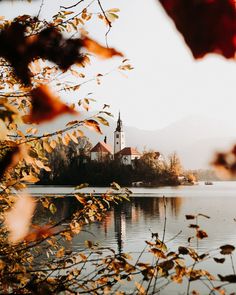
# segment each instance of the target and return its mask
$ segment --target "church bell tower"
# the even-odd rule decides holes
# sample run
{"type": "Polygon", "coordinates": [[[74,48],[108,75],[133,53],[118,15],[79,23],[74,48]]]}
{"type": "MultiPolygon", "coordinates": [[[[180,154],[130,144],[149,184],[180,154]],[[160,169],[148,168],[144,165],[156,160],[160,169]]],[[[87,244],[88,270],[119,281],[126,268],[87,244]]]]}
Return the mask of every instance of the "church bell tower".
{"type": "Polygon", "coordinates": [[[117,121],[117,125],[116,129],[114,133],[114,155],[120,151],[124,148],[125,148],[125,133],[124,135],[122,120],[120,118],[120,113],[119,111],[119,116],[117,121]]]}

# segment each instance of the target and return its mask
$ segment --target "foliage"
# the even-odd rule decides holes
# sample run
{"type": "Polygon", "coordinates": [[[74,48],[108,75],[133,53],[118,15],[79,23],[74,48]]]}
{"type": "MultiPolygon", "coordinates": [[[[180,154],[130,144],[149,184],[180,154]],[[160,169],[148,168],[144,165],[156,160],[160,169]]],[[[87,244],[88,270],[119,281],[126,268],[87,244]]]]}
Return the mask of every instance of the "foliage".
{"type": "MultiPolygon", "coordinates": [[[[224,295],[224,286],[235,282],[235,273],[227,275],[220,275],[218,280],[203,268],[195,269],[198,263],[211,257],[192,248],[182,246],[175,252],[169,251],[168,244],[165,240],[166,216],[161,240],[156,233],[152,233],[152,239],[146,243],[148,251],[154,260],[152,264],[141,261],[142,252],[137,262],[131,262],[128,255],[115,253],[113,249],[101,247],[85,240],[85,248],[78,252],[68,251],[64,245],[82,231],[85,224],[101,220],[111,204],[126,199],[130,192],[122,189],[114,182],[111,189],[99,196],[81,193],[82,185],[78,186],[72,194],[79,204],[79,209],[63,220],[41,224],[34,224],[32,220],[37,202],[54,214],[58,211],[54,203],[50,198],[35,199],[26,193],[27,185],[38,182],[38,177],[42,170],[50,172],[50,155],[53,150],[59,150],[62,145],[66,146],[70,154],[75,152],[75,158],[78,154],[71,142],[85,144],[81,129],[82,125],[101,133],[100,124],[108,125],[104,115],[109,115],[105,108],[92,117],[80,120],[79,113],[81,109],[88,110],[91,100],[86,97],[78,101],[77,105],[64,103],[59,97],[59,93],[72,91],[75,96],[82,85],[92,79],[85,80],[85,75],[82,69],[90,62],[90,53],[105,58],[116,56],[121,57],[122,53],[113,48],[102,46],[84,32],[79,39],[72,37],[80,31],[82,25],[95,16],[108,26],[108,33],[119,11],[117,8],[103,9],[100,0],[96,0],[100,12],[95,14],[88,10],[94,1],[79,1],[72,6],[64,7],[49,21],[26,15],[19,16],[13,20],[0,19],[0,129],[0,189],[0,216],[1,220],[0,237],[1,246],[0,253],[0,294],[56,294],[60,293],[101,294],[112,292],[124,295],[125,291],[119,290],[123,282],[132,282],[132,292],[140,294],[157,293],[164,287],[157,284],[162,278],[166,278],[168,284],[173,281],[180,284],[185,277],[188,281],[187,295],[192,281],[205,279],[209,283],[210,293],[217,291],[224,295]],[[46,134],[39,134],[36,125],[29,125],[25,131],[23,124],[48,122],[65,113],[76,115],[75,120],[71,121],[62,129],[46,134]],[[193,260],[189,266],[185,261],[184,254],[193,260]],[[75,77],[69,82],[66,77],[68,73],[75,77]],[[80,11],[69,11],[76,8],[80,11]],[[89,273],[86,268],[92,269],[89,273]]],[[[190,220],[196,220],[189,225],[195,232],[196,241],[207,238],[207,234],[198,224],[199,218],[209,218],[205,214],[185,216],[190,220]]],[[[152,171],[158,168],[154,154],[150,153],[141,159],[143,167],[150,167],[152,171]]],[[[170,159],[169,168],[176,178],[181,170],[177,156],[173,155],[170,159]]],[[[218,251],[223,255],[231,257],[234,247],[230,245],[223,245],[218,251]]],[[[125,59],[117,69],[121,71],[133,69],[125,59]]],[[[224,257],[214,257],[216,263],[224,263],[224,257]]],[[[226,51],[220,48],[224,55],[232,57],[227,46],[226,51]]],[[[99,83],[102,74],[98,73],[94,79],[99,83]]],[[[205,50],[197,53],[196,56],[205,54],[205,50]]],[[[219,46],[214,46],[211,50],[217,51],[219,46]]],[[[207,6],[211,1],[204,1],[207,6]]],[[[169,4],[165,9],[172,9],[169,4]]],[[[226,11],[232,7],[227,5],[226,11]]],[[[228,22],[231,27],[231,17],[228,22]]],[[[170,2],[160,1],[164,4],[170,2]]]]}
{"type": "MultiPolygon", "coordinates": [[[[42,20],[28,15],[19,16],[13,20],[0,19],[0,91],[0,185],[1,189],[0,193],[1,205],[0,212],[1,220],[0,239],[1,243],[0,264],[0,294],[55,294],[66,291],[70,293],[77,288],[83,289],[85,294],[96,287],[98,291],[103,290],[105,282],[99,274],[86,279],[83,272],[85,264],[95,262],[99,263],[103,260],[97,258],[98,252],[93,249],[93,245],[87,242],[86,247],[91,252],[88,256],[83,251],[76,253],[67,251],[64,245],[67,241],[71,241],[74,235],[79,234],[84,224],[101,220],[112,202],[116,203],[127,197],[130,191],[119,189],[112,189],[99,196],[80,193],[82,186],[78,186],[72,194],[80,205],[78,209],[65,219],[56,222],[49,221],[43,224],[33,223],[32,218],[39,203],[53,214],[57,212],[55,204],[48,198],[37,199],[30,196],[25,190],[29,184],[33,184],[39,181],[39,175],[44,171],[56,173],[49,166],[52,161],[59,165],[54,169],[63,169],[52,155],[52,151],[62,152],[63,148],[70,156],[77,157],[81,152],[86,153],[89,144],[80,127],[89,128],[102,134],[101,124],[106,124],[105,116],[110,115],[107,111],[107,105],[95,115],[81,119],[80,112],[89,110],[92,99],[87,97],[78,99],[77,105],[65,103],[58,94],[71,91],[76,95],[81,85],[92,79],[86,78],[83,70],[90,61],[91,54],[97,55],[103,58],[109,58],[123,55],[113,48],[104,47],[84,33],[80,38],[73,38],[73,34],[79,33],[81,26],[94,15],[82,6],[80,13],[69,11],[67,7],[63,8],[55,15],[51,21],[42,20]],[[66,113],[74,115],[75,119],[71,121],[61,130],[55,130],[50,133],[41,134],[36,125],[49,121],[66,113]],[[65,76],[69,74],[70,80],[65,76]]],[[[104,11],[99,1],[100,12],[98,20],[102,19],[110,27],[112,18],[118,17],[116,9],[104,11]]],[[[119,72],[131,69],[126,59],[118,67],[119,72]]],[[[102,76],[100,72],[94,79],[99,83],[102,76]]],[[[111,259],[116,259],[115,255],[111,259]]]]}

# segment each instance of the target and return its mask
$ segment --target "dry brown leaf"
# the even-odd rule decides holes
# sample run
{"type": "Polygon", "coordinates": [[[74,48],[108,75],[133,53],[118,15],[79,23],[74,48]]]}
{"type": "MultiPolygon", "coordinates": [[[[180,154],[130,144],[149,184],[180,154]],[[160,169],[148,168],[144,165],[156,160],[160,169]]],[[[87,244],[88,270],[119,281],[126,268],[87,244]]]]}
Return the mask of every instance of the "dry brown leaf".
{"type": "Polygon", "coordinates": [[[233,245],[227,244],[225,245],[224,245],[220,247],[221,251],[220,253],[223,255],[228,255],[232,254],[232,253],[235,249],[235,247],[233,245]]]}
{"type": "Polygon", "coordinates": [[[90,128],[101,134],[103,134],[101,130],[98,122],[94,120],[90,119],[89,120],[85,120],[84,123],[85,126],[90,128]]]}
{"type": "Polygon", "coordinates": [[[208,237],[207,233],[206,232],[202,230],[198,230],[196,235],[199,239],[203,239],[208,237]]]}

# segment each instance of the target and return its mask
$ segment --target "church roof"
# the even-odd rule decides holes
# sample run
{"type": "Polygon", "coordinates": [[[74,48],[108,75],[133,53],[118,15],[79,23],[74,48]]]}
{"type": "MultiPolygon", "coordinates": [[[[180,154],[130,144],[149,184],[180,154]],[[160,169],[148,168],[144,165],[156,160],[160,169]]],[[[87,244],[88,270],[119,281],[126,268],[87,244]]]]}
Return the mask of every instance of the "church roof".
{"type": "Polygon", "coordinates": [[[91,150],[90,152],[101,152],[108,153],[112,154],[112,150],[110,146],[104,142],[98,142],[91,150]]]}
{"type": "Polygon", "coordinates": [[[124,148],[120,151],[117,153],[120,155],[134,155],[141,156],[141,154],[134,148],[130,147],[126,147],[124,148]]]}

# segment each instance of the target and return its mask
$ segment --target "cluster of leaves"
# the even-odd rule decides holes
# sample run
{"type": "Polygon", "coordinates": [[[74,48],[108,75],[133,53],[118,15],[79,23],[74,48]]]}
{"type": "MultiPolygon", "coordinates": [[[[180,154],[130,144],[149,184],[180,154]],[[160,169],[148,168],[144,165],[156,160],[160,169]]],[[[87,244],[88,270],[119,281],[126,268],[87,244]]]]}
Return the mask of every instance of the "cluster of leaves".
{"type": "MultiPolygon", "coordinates": [[[[106,211],[113,202],[118,202],[127,197],[128,191],[119,192],[116,187],[108,191],[99,197],[88,194],[81,193],[80,190],[84,186],[79,186],[75,189],[74,196],[80,204],[80,209],[75,212],[73,216],[69,216],[58,222],[41,225],[31,224],[30,220],[35,209],[36,203],[35,199],[25,196],[18,196],[12,209],[5,214],[5,223],[10,233],[7,240],[3,238],[6,233],[6,229],[2,230],[0,234],[1,242],[1,275],[0,286],[3,293],[18,294],[36,293],[37,294],[56,294],[62,291],[71,291],[80,288],[85,293],[91,289],[91,291],[96,283],[99,290],[104,288],[104,281],[98,282],[102,274],[93,277],[84,279],[90,275],[84,270],[84,266],[90,263],[102,264],[102,259],[98,257],[100,251],[105,250],[94,246],[89,242],[85,242],[85,249],[76,252],[68,251],[63,245],[66,241],[70,242],[73,238],[73,236],[79,234],[85,224],[96,221],[101,221],[106,211]],[[89,254],[86,254],[87,250],[89,247],[89,254]]],[[[54,215],[56,212],[56,208],[50,198],[42,198],[40,201],[44,208],[49,209],[54,215]]],[[[111,250],[114,255],[109,259],[117,259],[115,253],[111,250]]]]}
{"type": "MultiPolygon", "coordinates": [[[[121,201],[130,192],[112,189],[99,197],[83,194],[79,192],[80,187],[76,188],[74,195],[80,205],[80,209],[64,220],[42,224],[34,224],[32,220],[38,203],[55,215],[58,210],[51,199],[46,198],[36,199],[28,195],[25,190],[28,184],[33,184],[39,181],[38,177],[42,170],[50,172],[47,155],[60,146],[69,146],[72,142],[78,145],[84,141],[84,135],[80,127],[85,126],[102,134],[100,124],[107,125],[107,120],[103,117],[111,114],[106,111],[107,105],[99,113],[81,120],[80,111],[89,110],[90,104],[94,100],[90,98],[79,99],[77,106],[63,102],[59,97],[59,92],[71,91],[75,94],[82,84],[92,80],[99,80],[102,74],[98,74],[95,78],[84,81],[85,75],[82,70],[90,62],[89,55],[94,54],[103,58],[109,58],[123,55],[112,48],[104,47],[84,34],[81,38],[66,37],[65,35],[71,32],[71,20],[65,19],[70,13],[66,10],[54,16],[52,22],[42,21],[37,18],[26,15],[20,16],[11,21],[0,19],[0,171],[0,200],[1,204],[0,213],[1,224],[0,235],[1,246],[0,273],[0,294],[56,294],[62,291],[72,292],[78,284],[86,292],[97,283],[99,289],[105,283],[97,281],[98,277],[88,279],[86,286],[84,277],[77,280],[85,265],[95,253],[87,256],[82,252],[76,253],[68,252],[63,245],[81,231],[84,224],[101,220],[111,203],[121,201]],[[71,114],[77,116],[74,120],[69,122],[63,129],[43,134],[33,125],[51,121],[62,114],[71,114]],[[72,79],[68,83],[61,80],[66,72],[75,78],[73,84],[72,79]]],[[[73,29],[77,34],[80,29],[81,22],[77,23],[78,19],[75,15],[73,29]]],[[[82,9],[82,20],[89,21],[89,12],[82,9]]],[[[125,60],[120,66],[127,65],[125,60]]],[[[91,248],[90,242],[87,247],[91,248]]]]}
{"type": "Polygon", "coordinates": [[[93,40],[87,37],[80,39],[65,39],[62,34],[57,28],[48,26],[48,28],[41,30],[36,34],[26,35],[27,29],[26,23],[23,24],[19,22],[14,22],[1,31],[0,38],[0,56],[4,57],[12,66],[16,74],[21,81],[27,85],[30,84],[30,78],[31,74],[28,67],[29,63],[35,59],[40,59],[38,58],[46,59],[53,62],[58,65],[61,70],[66,70],[75,63],[83,63],[83,55],[80,50],[84,47],[91,52],[106,58],[111,57],[115,55],[122,56],[121,53],[112,48],[107,48],[102,46],[93,40]]]}

